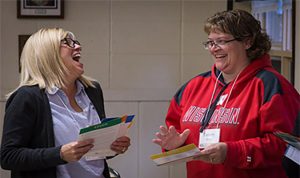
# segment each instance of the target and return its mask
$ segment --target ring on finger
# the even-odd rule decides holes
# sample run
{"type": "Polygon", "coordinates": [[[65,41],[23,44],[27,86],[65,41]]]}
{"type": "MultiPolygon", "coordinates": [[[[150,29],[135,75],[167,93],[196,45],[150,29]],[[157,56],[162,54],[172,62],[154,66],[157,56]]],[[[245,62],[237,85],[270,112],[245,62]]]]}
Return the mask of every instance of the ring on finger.
{"type": "Polygon", "coordinates": [[[122,151],[123,153],[128,149],[126,147],[123,147],[122,151]]]}

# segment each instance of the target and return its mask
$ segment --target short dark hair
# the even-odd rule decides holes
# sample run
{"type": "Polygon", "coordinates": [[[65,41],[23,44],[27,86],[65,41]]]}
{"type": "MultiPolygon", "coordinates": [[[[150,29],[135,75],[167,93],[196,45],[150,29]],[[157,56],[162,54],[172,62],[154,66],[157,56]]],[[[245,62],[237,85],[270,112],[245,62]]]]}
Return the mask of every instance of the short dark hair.
{"type": "Polygon", "coordinates": [[[216,13],[216,14],[209,18],[207,20],[204,27],[204,31],[208,34],[214,31],[218,31],[229,34],[233,35],[233,37],[240,41],[247,39],[251,40],[251,47],[247,51],[247,56],[252,60],[264,54],[269,52],[271,48],[271,42],[269,37],[266,33],[262,31],[260,21],[256,20],[249,12],[238,9],[226,11],[216,13]]]}

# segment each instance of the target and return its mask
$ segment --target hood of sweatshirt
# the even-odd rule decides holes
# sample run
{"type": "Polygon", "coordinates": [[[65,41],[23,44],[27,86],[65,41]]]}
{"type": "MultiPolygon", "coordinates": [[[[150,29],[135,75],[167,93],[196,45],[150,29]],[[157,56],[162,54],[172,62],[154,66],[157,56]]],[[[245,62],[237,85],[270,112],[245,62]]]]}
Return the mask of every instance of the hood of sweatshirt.
{"type": "MultiPolygon", "coordinates": [[[[246,82],[250,79],[254,77],[258,72],[264,69],[274,71],[276,70],[272,68],[271,60],[269,54],[265,54],[255,59],[247,66],[243,70],[239,75],[237,80],[236,81],[235,85],[237,85],[240,83],[246,82]]],[[[215,65],[213,65],[212,70],[212,77],[215,82],[221,71],[217,69],[215,65]]],[[[219,81],[218,82],[222,83],[223,86],[224,84],[224,83],[219,77],[219,81]]]]}

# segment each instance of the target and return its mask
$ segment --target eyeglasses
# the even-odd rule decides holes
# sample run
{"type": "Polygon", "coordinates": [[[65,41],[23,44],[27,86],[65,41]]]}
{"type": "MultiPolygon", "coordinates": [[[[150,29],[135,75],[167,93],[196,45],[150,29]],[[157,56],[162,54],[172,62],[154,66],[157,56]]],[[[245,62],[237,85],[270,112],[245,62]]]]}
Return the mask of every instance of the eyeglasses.
{"type": "Polygon", "coordinates": [[[71,39],[72,38],[65,38],[60,41],[64,42],[62,43],[67,45],[71,48],[75,48],[75,44],[80,45],[79,41],[71,39]]]}
{"type": "Polygon", "coordinates": [[[204,42],[203,43],[205,49],[207,49],[207,50],[212,48],[213,46],[221,48],[222,47],[228,43],[239,39],[235,38],[234,39],[228,40],[216,40],[212,41],[212,40],[204,42]]]}

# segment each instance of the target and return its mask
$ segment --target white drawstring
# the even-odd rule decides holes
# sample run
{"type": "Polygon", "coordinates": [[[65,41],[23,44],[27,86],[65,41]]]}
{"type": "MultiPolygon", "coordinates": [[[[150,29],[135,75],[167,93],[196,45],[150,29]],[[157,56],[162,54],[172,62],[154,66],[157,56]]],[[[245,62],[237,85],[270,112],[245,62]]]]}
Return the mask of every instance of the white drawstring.
{"type": "MultiPolygon", "coordinates": [[[[225,104],[223,108],[224,108],[224,109],[223,113],[220,114],[220,118],[222,116],[225,110],[230,97],[232,93],[232,91],[239,76],[242,70],[238,73],[238,74],[234,81],[229,93],[228,97],[225,104]]],[[[217,123],[217,128],[219,128],[219,119],[217,123]]]]}
{"type": "Polygon", "coordinates": [[[206,121],[208,114],[210,110],[213,98],[215,94],[216,88],[217,83],[222,73],[221,71],[220,74],[219,74],[215,83],[214,88],[210,101],[207,111],[205,114],[204,121],[206,121]]]}

